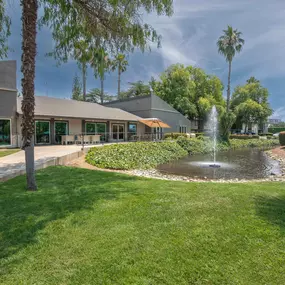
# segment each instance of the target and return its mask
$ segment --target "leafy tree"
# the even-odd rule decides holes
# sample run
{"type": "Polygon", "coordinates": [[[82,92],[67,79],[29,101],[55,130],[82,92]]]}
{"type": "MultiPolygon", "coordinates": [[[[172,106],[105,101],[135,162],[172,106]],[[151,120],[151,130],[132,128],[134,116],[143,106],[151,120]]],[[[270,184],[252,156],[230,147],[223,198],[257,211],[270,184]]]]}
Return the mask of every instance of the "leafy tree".
{"type": "Polygon", "coordinates": [[[10,30],[11,21],[9,16],[7,14],[6,16],[5,5],[5,1],[1,0],[0,1],[0,59],[7,57],[7,54],[9,49],[8,47],[7,40],[11,33],[10,30]]]}
{"type": "Polygon", "coordinates": [[[120,94],[121,80],[121,74],[126,71],[128,65],[128,61],[126,60],[126,56],[123,54],[118,54],[115,58],[112,63],[112,69],[114,72],[117,68],[118,72],[118,91],[117,95],[119,99],[120,98],[120,94]]]}
{"type": "Polygon", "coordinates": [[[114,100],[114,96],[112,96],[106,93],[103,94],[103,98],[102,99],[102,94],[100,89],[98,88],[93,88],[95,89],[91,89],[87,94],[86,102],[98,103],[102,103],[101,104],[106,102],[110,102],[110,101],[114,100]]]}
{"type": "Polygon", "coordinates": [[[44,15],[41,21],[41,25],[48,24],[52,30],[52,35],[55,42],[55,50],[50,54],[60,61],[66,62],[73,53],[75,43],[83,39],[89,41],[91,51],[93,46],[93,48],[103,47],[110,53],[114,54],[118,52],[125,53],[133,52],[137,47],[143,51],[150,47],[150,43],[156,43],[159,47],[162,40],[160,36],[152,26],[143,21],[144,17],[140,16],[143,10],[146,13],[155,13],[158,15],[164,15],[171,16],[173,12],[173,0],[134,0],[130,1],[122,0],[91,0],[87,1],[77,0],[70,1],[62,0],[42,0],[45,2],[44,9],[44,15]]]}
{"type": "Polygon", "coordinates": [[[246,130],[247,132],[248,126],[251,123],[259,123],[264,117],[264,116],[268,117],[265,110],[262,106],[262,105],[251,99],[247,99],[246,101],[238,105],[236,110],[241,122],[245,124],[246,126],[246,130]]]}
{"type": "Polygon", "coordinates": [[[83,100],[82,91],[82,85],[79,78],[76,73],[73,81],[72,92],[72,99],[74,100],[81,101],[83,100]]]}
{"type": "Polygon", "coordinates": [[[224,34],[218,39],[217,44],[218,48],[218,52],[224,56],[229,64],[228,80],[227,95],[227,112],[229,112],[230,103],[231,95],[231,86],[230,88],[231,80],[231,75],[232,61],[236,53],[240,53],[241,51],[245,41],[241,38],[242,33],[228,25],[227,30],[223,30],[224,34]]]}
{"type": "Polygon", "coordinates": [[[266,119],[272,114],[272,110],[268,101],[269,96],[269,92],[267,88],[263,87],[259,81],[255,79],[250,78],[244,86],[237,86],[234,91],[232,98],[231,107],[237,115],[237,125],[239,122],[247,124],[252,123],[263,123],[268,120],[266,119]]]}
{"type": "Polygon", "coordinates": [[[190,66],[186,67],[180,64],[176,64],[169,67],[165,72],[161,74],[159,81],[152,79],[150,83],[155,93],[172,106],[190,119],[199,119],[199,129],[203,131],[205,120],[212,106],[215,104],[220,114],[221,114],[224,108],[225,104],[222,94],[223,86],[220,80],[215,76],[208,75],[200,68],[190,66]]]}
{"type": "Polygon", "coordinates": [[[252,76],[253,77],[250,77],[247,81],[247,83],[260,83],[260,81],[256,79],[256,78],[252,76]]]}
{"type": "Polygon", "coordinates": [[[236,120],[236,114],[230,110],[229,112],[222,112],[221,117],[220,115],[219,129],[220,135],[223,140],[227,142],[229,142],[229,137],[230,131],[232,127],[236,120]]]}

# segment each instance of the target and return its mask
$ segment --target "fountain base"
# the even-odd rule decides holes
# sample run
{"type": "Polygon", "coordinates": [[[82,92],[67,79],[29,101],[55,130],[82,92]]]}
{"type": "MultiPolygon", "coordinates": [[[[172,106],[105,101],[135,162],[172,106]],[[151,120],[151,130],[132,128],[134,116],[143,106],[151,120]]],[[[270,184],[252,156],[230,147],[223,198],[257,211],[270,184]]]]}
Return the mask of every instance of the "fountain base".
{"type": "Polygon", "coordinates": [[[209,167],[212,168],[219,168],[222,166],[218,164],[209,164],[209,167]]]}

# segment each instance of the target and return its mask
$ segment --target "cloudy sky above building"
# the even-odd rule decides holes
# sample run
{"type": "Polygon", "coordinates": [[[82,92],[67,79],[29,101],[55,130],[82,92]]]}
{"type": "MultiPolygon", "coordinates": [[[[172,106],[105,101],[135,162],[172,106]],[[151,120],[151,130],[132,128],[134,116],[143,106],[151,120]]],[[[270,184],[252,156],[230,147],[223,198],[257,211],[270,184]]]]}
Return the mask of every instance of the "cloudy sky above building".
{"type": "MultiPolygon", "coordinates": [[[[122,77],[122,89],[126,89],[129,82],[140,80],[148,82],[152,76],[157,77],[170,65],[176,63],[182,63],[186,65],[194,65],[205,69],[208,73],[217,75],[226,85],[227,75],[227,64],[222,56],[217,53],[216,41],[228,24],[241,31],[246,42],[242,53],[236,56],[233,63],[232,86],[243,84],[250,76],[254,76],[261,81],[263,85],[269,89],[271,105],[275,111],[274,117],[285,119],[285,16],[285,1],[279,0],[174,0],[174,14],[171,18],[152,15],[145,15],[144,20],[152,25],[162,36],[162,45],[161,49],[153,48],[151,53],[135,52],[129,56],[129,67],[122,77]]],[[[75,61],[71,61],[58,67],[55,61],[51,58],[46,57],[46,53],[52,50],[53,44],[51,33],[46,27],[38,32],[38,52],[36,66],[36,94],[67,98],[71,97],[72,82],[75,74],[81,75],[75,61]]],[[[8,6],[8,10],[12,20],[12,35],[8,42],[13,50],[9,55],[9,59],[16,59],[18,64],[18,87],[20,91],[21,23],[21,12],[19,0],[10,0],[8,6]]],[[[115,73],[108,75],[105,83],[107,92],[116,95],[117,78],[115,73]]],[[[94,79],[91,68],[88,72],[87,89],[99,87],[99,82],[94,79]]]]}

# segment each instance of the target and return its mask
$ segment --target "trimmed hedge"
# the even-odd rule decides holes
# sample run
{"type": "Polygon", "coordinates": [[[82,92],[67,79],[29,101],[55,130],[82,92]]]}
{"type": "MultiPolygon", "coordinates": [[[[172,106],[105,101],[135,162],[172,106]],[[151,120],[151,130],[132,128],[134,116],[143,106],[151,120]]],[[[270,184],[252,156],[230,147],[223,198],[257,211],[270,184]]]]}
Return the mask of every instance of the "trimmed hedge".
{"type": "Polygon", "coordinates": [[[270,127],[272,128],[268,128],[268,131],[274,134],[277,133],[285,131],[285,127],[270,127]]]}
{"type": "Polygon", "coordinates": [[[279,137],[279,141],[281,146],[285,146],[285,132],[280,132],[279,137]]]}
{"type": "Polygon", "coordinates": [[[86,162],[99,168],[116,169],[128,170],[129,169],[144,169],[153,168],[160,164],[167,163],[167,162],[187,156],[188,153],[175,142],[166,142],[137,142],[125,144],[120,144],[108,145],[101,147],[95,147],[89,150],[86,156],[86,162]]]}
{"type": "Polygon", "coordinates": [[[231,137],[228,138],[233,139],[240,139],[244,140],[251,139],[259,139],[259,136],[257,135],[242,135],[244,134],[238,135],[233,135],[235,134],[229,136],[231,137]]]}
{"type": "Polygon", "coordinates": [[[183,133],[165,133],[164,135],[164,139],[176,139],[181,136],[182,137],[187,137],[187,134],[183,133]]]}
{"type": "MultiPolygon", "coordinates": [[[[238,139],[231,139],[229,143],[223,142],[219,142],[217,145],[217,150],[220,151],[224,151],[232,149],[238,149],[250,147],[264,148],[268,148],[276,146],[280,145],[279,144],[278,140],[274,139],[269,139],[265,140],[255,139],[246,140],[238,139]]],[[[202,140],[198,139],[193,139],[179,138],[176,142],[184,149],[190,154],[207,153],[212,152],[212,144],[211,139],[206,139],[202,140]]]]}

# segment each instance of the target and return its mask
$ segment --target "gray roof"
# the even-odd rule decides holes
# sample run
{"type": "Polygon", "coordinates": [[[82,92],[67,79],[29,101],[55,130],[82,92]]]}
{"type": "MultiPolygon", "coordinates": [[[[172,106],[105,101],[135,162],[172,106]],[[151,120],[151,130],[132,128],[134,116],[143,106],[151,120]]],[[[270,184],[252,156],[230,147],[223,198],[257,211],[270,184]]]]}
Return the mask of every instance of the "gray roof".
{"type": "MultiPolygon", "coordinates": [[[[141,118],[133,114],[127,112],[120,109],[106,107],[96,103],[83,102],[69,99],[62,99],[43,96],[35,96],[35,116],[61,117],[70,118],[95,119],[111,120],[130,121],[137,121],[141,119],[141,118]]],[[[22,115],[21,106],[22,97],[17,97],[17,112],[22,115]]]]}

